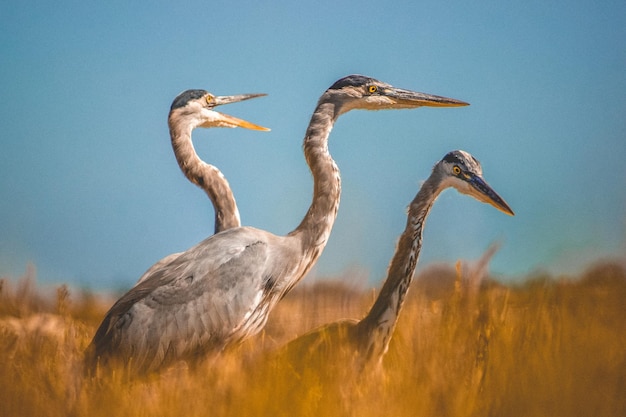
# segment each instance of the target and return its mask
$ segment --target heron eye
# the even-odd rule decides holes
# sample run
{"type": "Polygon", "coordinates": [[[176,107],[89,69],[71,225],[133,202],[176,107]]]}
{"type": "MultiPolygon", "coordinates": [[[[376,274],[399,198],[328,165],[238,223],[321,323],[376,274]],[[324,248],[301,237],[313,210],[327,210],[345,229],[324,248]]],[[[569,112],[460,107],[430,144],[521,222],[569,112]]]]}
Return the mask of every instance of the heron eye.
{"type": "Polygon", "coordinates": [[[461,171],[460,167],[455,165],[453,168],[453,172],[455,175],[459,175],[461,172],[461,171]]]}
{"type": "Polygon", "coordinates": [[[368,92],[371,93],[376,93],[378,89],[376,85],[370,85],[368,88],[368,92]]]}
{"type": "Polygon", "coordinates": [[[214,96],[210,95],[210,94],[206,96],[206,100],[207,104],[211,105],[212,104],[213,104],[215,98],[214,97],[214,96]]]}

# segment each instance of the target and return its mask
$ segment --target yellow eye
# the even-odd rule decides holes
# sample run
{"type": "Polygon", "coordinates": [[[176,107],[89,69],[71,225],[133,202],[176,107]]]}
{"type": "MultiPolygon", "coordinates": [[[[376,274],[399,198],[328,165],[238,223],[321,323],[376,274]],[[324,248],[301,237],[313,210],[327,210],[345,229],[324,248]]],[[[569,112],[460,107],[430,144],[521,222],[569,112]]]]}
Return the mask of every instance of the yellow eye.
{"type": "Polygon", "coordinates": [[[455,165],[453,168],[453,172],[455,175],[459,175],[461,172],[461,171],[460,167],[459,167],[455,165]]]}
{"type": "Polygon", "coordinates": [[[373,93],[377,92],[378,89],[376,85],[370,85],[368,88],[369,93],[373,93]]]}
{"type": "Polygon", "coordinates": [[[206,101],[209,105],[213,104],[214,100],[214,96],[213,96],[210,94],[209,93],[206,97],[206,101]]]}

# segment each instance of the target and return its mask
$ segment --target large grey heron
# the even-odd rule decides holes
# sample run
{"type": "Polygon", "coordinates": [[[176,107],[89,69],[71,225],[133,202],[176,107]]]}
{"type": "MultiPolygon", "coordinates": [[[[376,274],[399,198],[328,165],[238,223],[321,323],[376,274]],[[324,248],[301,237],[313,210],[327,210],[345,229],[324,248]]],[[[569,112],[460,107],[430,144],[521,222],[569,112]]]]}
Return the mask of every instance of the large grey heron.
{"type": "Polygon", "coordinates": [[[421,249],[424,223],[438,195],[447,188],[451,187],[480,201],[491,205],[509,215],[515,215],[510,207],[483,179],[481,164],[469,153],[459,150],[448,152],[433,168],[432,172],[410,204],[406,226],[398,241],[396,249],[389,266],[386,279],[377,298],[366,316],[361,320],[343,320],[320,327],[290,342],[277,353],[277,357],[287,361],[290,367],[303,372],[302,366],[315,368],[316,360],[321,362],[332,361],[342,366],[346,366],[346,353],[358,370],[363,370],[370,364],[379,364],[386,352],[398,319],[402,304],[412,280],[421,249]]]}
{"type": "Polygon", "coordinates": [[[354,109],[367,110],[413,108],[422,106],[451,107],[468,105],[462,101],[397,88],[372,78],[359,75],[351,75],[338,80],[321,95],[307,129],[303,145],[305,158],[313,176],[314,186],[312,203],[300,224],[284,237],[251,227],[240,227],[228,229],[205,240],[156,269],[119,299],[107,313],[88,348],[87,359],[92,365],[118,359],[131,368],[131,374],[154,371],[180,359],[192,361],[256,334],[262,329],[272,308],[311,268],[325,247],[338,210],[340,191],[339,171],[328,150],[327,142],[332,127],[340,115],[354,109]]]}
{"type": "MultiPolygon", "coordinates": [[[[202,89],[194,89],[181,92],[172,102],[168,118],[168,123],[173,150],[180,168],[186,177],[193,183],[204,190],[212,202],[214,210],[214,234],[230,228],[241,226],[240,216],[234,195],[225,177],[217,167],[200,159],[194,148],[191,136],[194,129],[202,128],[226,127],[231,128],[240,127],[253,130],[269,131],[269,129],[229,115],[214,110],[218,106],[264,96],[266,94],[248,94],[225,96],[216,96],[202,89]]],[[[171,261],[181,253],[174,253],[165,257],[153,265],[138,279],[139,283],[151,275],[152,271],[171,261]]]]}

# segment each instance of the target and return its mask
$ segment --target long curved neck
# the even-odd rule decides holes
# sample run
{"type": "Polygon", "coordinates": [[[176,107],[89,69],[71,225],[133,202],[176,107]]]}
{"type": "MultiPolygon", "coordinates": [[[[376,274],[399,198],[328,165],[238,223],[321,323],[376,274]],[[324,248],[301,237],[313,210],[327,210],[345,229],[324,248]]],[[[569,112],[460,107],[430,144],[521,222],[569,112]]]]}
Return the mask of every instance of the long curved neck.
{"type": "Polygon", "coordinates": [[[287,235],[301,239],[302,248],[303,270],[298,279],[305,275],[320,255],[326,244],[336,217],[340,201],[341,183],[339,170],[328,150],[328,138],[336,119],[340,115],[338,106],[325,94],[320,99],[307,129],[303,145],[305,157],[312,174],[314,183],[314,189],[312,202],[300,225],[287,235]]]}
{"type": "Polygon", "coordinates": [[[364,344],[368,358],[380,360],[386,352],[404,300],[414,274],[421,249],[424,222],[434,202],[441,190],[438,185],[438,180],[432,175],[425,182],[416,196],[410,204],[406,226],[398,241],[396,249],[388,269],[387,277],[377,299],[367,315],[358,325],[358,331],[360,342],[364,344]]]}
{"type": "Polygon", "coordinates": [[[170,118],[169,124],[172,146],[178,163],[185,176],[192,182],[204,190],[213,204],[215,213],[215,233],[234,227],[240,227],[240,218],[236,202],[231,189],[226,179],[218,168],[201,160],[195,151],[191,138],[193,127],[182,123],[176,124],[170,118]]]}

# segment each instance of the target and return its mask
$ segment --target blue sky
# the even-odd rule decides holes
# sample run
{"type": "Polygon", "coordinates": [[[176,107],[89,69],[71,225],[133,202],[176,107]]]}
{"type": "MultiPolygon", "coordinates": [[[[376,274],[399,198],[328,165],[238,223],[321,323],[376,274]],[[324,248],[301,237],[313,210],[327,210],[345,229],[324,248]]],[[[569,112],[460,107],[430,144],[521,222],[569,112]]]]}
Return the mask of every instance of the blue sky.
{"type": "Polygon", "coordinates": [[[273,128],[267,133],[235,129],[196,130],[193,141],[201,157],[221,168],[235,191],[243,223],[283,235],[296,227],[311,201],[312,180],[300,149],[304,132],[319,95],[338,78],[357,72],[400,87],[469,101],[471,107],[372,112],[354,111],[339,118],[328,145],[342,173],[343,191],[339,215],[328,244],[313,273],[317,276],[336,276],[355,269],[367,272],[374,284],[382,278],[405,221],[405,209],[435,162],[452,149],[466,149],[482,162],[486,179],[517,212],[513,218],[450,190],[442,194],[426,224],[420,268],[434,262],[476,258],[496,239],[504,244],[492,263],[492,271],[510,280],[540,270],[571,274],[597,258],[625,256],[626,248],[626,5],[623,1],[442,2],[438,1],[374,2],[171,2],[53,2],[25,1],[0,4],[0,122],[3,130],[0,157],[0,276],[20,277],[29,261],[37,267],[39,282],[64,282],[94,288],[128,288],[155,260],[190,247],[212,233],[213,213],[205,194],[186,180],[178,168],[170,146],[166,118],[172,99],[182,90],[201,87],[219,95],[262,92],[269,96],[225,107],[224,112],[273,128]]]}

